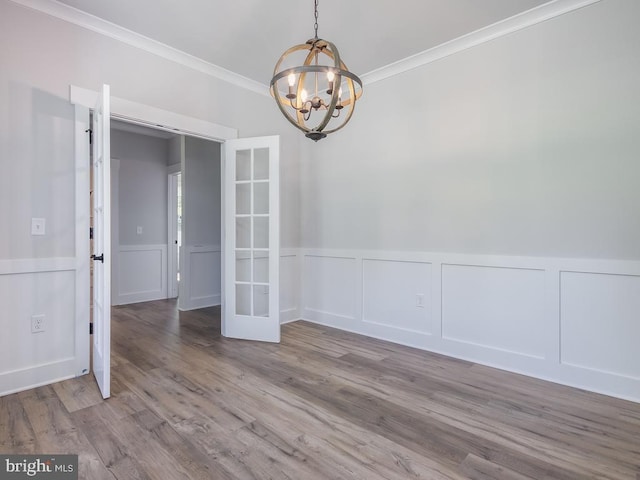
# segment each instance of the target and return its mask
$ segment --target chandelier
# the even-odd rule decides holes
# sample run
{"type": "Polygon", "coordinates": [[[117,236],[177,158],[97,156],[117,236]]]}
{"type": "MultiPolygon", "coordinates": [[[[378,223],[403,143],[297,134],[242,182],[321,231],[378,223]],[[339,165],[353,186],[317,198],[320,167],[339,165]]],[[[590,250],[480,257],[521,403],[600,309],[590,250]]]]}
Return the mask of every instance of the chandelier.
{"type": "Polygon", "coordinates": [[[362,82],[357,76],[349,71],[341,58],[336,46],[331,42],[318,38],[318,0],[314,0],[315,36],[304,44],[297,45],[286,50],[275,65],[273,78],[270,83],[270,90],[279,108],[289,122],[304,132],[306,137],[317,141],[345,126],[352,116],[356,101],[362,94],[362,82]]]}

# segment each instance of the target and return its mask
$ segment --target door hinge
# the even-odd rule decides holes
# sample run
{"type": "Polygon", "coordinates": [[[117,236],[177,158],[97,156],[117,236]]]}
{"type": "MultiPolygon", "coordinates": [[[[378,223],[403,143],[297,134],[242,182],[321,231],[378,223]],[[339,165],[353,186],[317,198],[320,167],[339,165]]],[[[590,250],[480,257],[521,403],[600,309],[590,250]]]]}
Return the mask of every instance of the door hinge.
{"type": "Polygon", "coordinates": [[[90,128],[85,130],[86,133],[89,133],[89,143],[92,144],[93,144],[93,130],[90,128]]]}
{"type": "Polygon", "coordinates": [[[93,322],[90,322],[89,327],[89,332],[91,336],[93,333],[93,324],[94,326],[93,322]]]}
{"type": "Polygon", "coordinates": [[[90,227],[90,234],[89,238],[92,239],[94,238],[94,228],[92,227],[90,227]]]}
{"type": "Polygon", "coordinates": [[[100,262],[104,263],[104,254],[100,254],[102,255],[92,255],[91,258],[92,259],[96,261],[100,261],[100,262]]]}

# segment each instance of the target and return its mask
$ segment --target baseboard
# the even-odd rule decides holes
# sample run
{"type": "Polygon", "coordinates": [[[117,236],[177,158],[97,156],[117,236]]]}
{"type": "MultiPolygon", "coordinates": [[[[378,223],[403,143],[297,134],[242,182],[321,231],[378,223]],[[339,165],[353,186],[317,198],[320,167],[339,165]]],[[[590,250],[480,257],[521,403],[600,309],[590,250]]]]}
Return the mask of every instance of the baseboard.
{"type": "Polygon", "coordinates": [[[11,394],[76,377],[76,371],[77,362],[75,358],[69,358],[41,365],[34,366],[18,370],[0,374],[0,397],[11,394]]]}
{"type": "Polygon", "coordinates": [[[214,295],[203,297],[192,298],[178,307],[180,311],[187,311],[221,305],[221,294],[214,295]]]}

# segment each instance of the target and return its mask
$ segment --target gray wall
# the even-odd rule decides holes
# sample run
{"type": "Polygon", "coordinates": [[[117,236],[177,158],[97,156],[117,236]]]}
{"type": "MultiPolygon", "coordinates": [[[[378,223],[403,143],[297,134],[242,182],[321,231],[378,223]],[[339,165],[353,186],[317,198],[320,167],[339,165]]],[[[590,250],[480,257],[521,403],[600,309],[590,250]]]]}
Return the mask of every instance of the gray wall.
{"type": "Polygon", "coordinates": [[[4,60],[0,55],[0,82],[4,85],[0,90],[0,163],[2,170],[0,177],[0,259],[10,259],[64,257],[75,255],[75,215],[74,211],[75,191],[74,162],[74,108],[66,101],[39,89],[30,87],[18,80],[9,79],[4,69],[4,60]],[[33,217],[46,219],[46,236],[31,236],[31,221],[33,217]]]}
{"type": "Polygon", "coordinates": [[[120,245],[158,245],[167,243],[167,163],[169,156],[169,140],[112,129],[111,134],[111,157],[120,160],[119,177],[119,237],[120,245]],[[142,226],[142,234],[137,234],[137,226],[142,226]]]}
{"type": "Polygon", "coordinates": [[[191,246],[196,245],[212,245],[221,246],[221,197],[220,172],[221,152],[219,143],[189,137],[185,137],[185,165],[183,170],[184,220],[184,234],[183,245],[191,246]]]}
{"type": "Polygon", "coordinates": [[[182,160],[182,150],[183,140],[182,136],[175,136],[168,140],[169,145],[169,149],[167,163],[168,166],[176,165],[180,165],[182,160]]]}
{"type": "Polygon", "coordinates": [[[306,143],[301,170],[301,244],[306,247],[433,251],[490,254],[640,259],[640,122],[637,115],[640,104],[640,28],[640,2],[633,0],[606,0],[368,86],[349,125],[344,130],[314,145],[306,143]]]}

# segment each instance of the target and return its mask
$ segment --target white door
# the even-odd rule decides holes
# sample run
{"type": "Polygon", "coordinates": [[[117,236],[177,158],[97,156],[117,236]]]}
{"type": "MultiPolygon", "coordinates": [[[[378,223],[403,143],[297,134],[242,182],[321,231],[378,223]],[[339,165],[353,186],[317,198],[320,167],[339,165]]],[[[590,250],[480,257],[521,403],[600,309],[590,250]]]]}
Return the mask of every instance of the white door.
{"type": "Polygon", "coordinates": [[[110,205],[110,131],[109,86],[104,85],[93,113],[92,133],[93,137],[93,166],[94,181],[93,204],[94,233],[93,306],[93,371],[103,397],[107,399],[110,395],[110,354],[111,254],[111,239],[110,226],[111,218],[110,205]]]}
{"type": "Polygon", "coordinates": [[[223,216],[223,254],[222,335],[234,338],[275,342],[280,342],[279,297],[279,136],[227,140],[224,144],[222,158],[223,216]]]}

